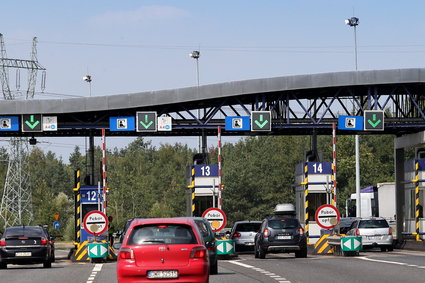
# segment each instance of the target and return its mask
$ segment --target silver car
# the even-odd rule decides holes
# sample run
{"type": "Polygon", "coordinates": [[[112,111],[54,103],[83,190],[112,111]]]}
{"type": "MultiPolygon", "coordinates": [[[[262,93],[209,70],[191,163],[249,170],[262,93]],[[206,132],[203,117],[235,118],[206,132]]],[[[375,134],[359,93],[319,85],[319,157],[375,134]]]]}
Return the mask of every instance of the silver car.
{"type": "Polygon", "coordinates": [[[230,238],[235,241],[235,249],[238,253],[238,251],[248,251],[246,250],[254,251],[254,239],[256,234],[260,229],[262,221],[236,221],[232,229],[230,238]]]}
{"type": "Polygon", "coordinates": [[[393,251],[393,240],[392,229],[384,218],[376,217],[372,217],[368,218],[363,218],[355,220],[352,224],[349,230],[346,235],[349,236],[362,236],[362,244],[364,248],[376,247],[380,247],[381,251],[393,251]]]}

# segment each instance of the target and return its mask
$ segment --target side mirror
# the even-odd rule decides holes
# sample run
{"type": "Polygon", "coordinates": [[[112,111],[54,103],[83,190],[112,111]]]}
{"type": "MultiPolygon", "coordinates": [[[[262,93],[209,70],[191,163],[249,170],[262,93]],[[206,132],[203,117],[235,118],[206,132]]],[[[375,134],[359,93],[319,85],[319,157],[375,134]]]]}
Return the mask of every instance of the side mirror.
{"type": "Polygon", "coordinates": [[[115,243],[114,242],[113,247],[115,250],[119,250],[121,248],[122,244],[123,243],[117,242],[119,243],[115,243]]]}

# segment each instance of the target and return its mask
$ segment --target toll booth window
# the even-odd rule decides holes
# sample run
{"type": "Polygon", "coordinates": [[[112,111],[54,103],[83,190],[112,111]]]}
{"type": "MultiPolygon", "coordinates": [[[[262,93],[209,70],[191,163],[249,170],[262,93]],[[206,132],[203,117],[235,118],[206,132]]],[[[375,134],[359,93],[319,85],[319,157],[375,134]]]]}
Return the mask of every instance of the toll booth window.
{"type": "Polygon", "coordinates": [[[82,221],[89,212],[98,210],[98,205],[97,203],[91,204],[83,204],[85,203],[81,204],[81,213],[82,213],[81,217],[82,221]]]}
{"type": "Polygon", "coordinates": [[[308,195],[308,200],[309,208],[308,206],[309,221],[315,221],[315,213],[318,208],[322,205],[326,204],[327,203],[326,198],[326,194],[324,193],[311,193],[309,194],[308,195]]]}

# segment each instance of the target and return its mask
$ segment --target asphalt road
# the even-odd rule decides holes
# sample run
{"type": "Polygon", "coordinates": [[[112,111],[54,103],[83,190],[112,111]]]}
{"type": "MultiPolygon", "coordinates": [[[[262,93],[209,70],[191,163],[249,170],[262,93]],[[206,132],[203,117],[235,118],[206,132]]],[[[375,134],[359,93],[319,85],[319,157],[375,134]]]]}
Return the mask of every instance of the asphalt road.
{"type": "MultiPolygon", "coordinates": [[[[236,283],[271,282],[275,283],[304,282],[326,283],[331,282],[416,282],[423,282],[425,271],[425,252],[419,251],[397,250],[393,252],[383,252],[377,251],[363,252],[357,257],[325,256],[315,256],[311,255],[307,258],[296,258],[291,254],[267,255],[266,259],[255,259],[253,254],[242,254],[235,258],[219,261],[219,274],[210,276],[210,283],[236,283]]],[[[104,283],[117,282],[115,270],[116,263],[92,264],[88,263],[84,264],[73,263],[66,259],[66,251],[57,251],[57,261],[53,263],[52,268],[43,268],[41,264],[21,266],[15,265],[8,265],[8,269],[0,271],[0,282],[35,282],[39,283],[59,282],[63,283],[74,282],[100,282],[104,283]]]]}

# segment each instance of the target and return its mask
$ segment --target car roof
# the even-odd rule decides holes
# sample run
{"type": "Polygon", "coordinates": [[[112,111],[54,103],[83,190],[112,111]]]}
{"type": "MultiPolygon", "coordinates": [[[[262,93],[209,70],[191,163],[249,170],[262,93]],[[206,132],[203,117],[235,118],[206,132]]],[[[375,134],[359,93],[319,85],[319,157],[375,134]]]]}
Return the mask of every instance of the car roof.
{"type": "Polygon", "coordinates": [[[131,226],[141,225],[158,224],[166,223],[169,224],[181,224],[192,225],[194,224],[194,220],[190,218],[145,218],[141,219],[134,219],[131,224],[133,224],[131,226]]]}
{"type": "Polygon", "coordinates": [[[363,217],[358,220],[386,220],[385,218],[381,217],[363,217]]]}
{"type": "Polygon", "coordinates": [[[236,221],[235,224],[248,223],[262,223],[262,221],[254,220],[246,220],[244,221],[236,221]]]}

